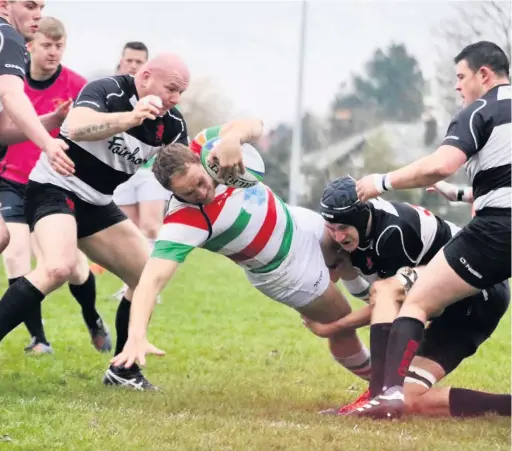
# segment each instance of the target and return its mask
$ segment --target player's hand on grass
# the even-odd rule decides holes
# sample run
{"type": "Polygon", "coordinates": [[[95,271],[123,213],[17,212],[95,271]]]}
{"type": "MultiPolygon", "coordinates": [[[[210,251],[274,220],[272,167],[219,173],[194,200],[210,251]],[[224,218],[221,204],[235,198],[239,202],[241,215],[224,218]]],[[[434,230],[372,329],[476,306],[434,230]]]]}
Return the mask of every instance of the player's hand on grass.
{"type": "Polygon", "coordinates": [[[245,171],[245,167],[243,163],[242,150],[240,141],[238,140],[227,138],[221,138],[216,146],[213,148],[208,156],[208,161],[212,164],[216,158],[219,165],[219,177],[224,179],[231,175],[232,177],[236,178],[239,174],[243,174],[245,171]]]}
{"type": "Polygon", "coordinates": [[[326,338],[336,334],[336,333],[340,332],[340,328],[336,322],[328,323],[326,324],[314,321],[308,318],[303,315],[301,315],[302,320],[305,327],[309,329],[312,333],[322,338],[326,338]]]}
{"type": "Polygon", "coordinates": [[[129,337],[121,353],[115,356],[111,361],[112,366],[130,368],[134,363],[138,363],[142,368],[146,363],[146,356],[152,354],[159,356],[164,356],[165,352],[157,348],[149,342],[146,338],[138,339],[131,338],[129,337]]]}

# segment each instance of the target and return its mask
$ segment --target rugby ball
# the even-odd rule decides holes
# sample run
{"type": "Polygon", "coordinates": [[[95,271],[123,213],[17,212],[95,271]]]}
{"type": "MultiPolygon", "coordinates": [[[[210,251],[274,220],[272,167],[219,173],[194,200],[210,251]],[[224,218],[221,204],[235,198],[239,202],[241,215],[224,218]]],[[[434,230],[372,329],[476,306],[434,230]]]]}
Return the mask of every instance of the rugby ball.
{"type": "Polygon", "coordinates": [[[219,136],[208,141],[202,146],[200,156],[202,165],[213,179],[219,183],[228,186],[238,188],[249,188],[262,181],[265,173],[265,167],[264,162],[259,153],[251,144],[246,143],[242,144],[242,157],[245,168],[245,172],[235,177],[229,176],[226,179],[219,177],[219,165],[215,158],[213,162],[208,161],[209,154],[221,140],[219,136]]]}

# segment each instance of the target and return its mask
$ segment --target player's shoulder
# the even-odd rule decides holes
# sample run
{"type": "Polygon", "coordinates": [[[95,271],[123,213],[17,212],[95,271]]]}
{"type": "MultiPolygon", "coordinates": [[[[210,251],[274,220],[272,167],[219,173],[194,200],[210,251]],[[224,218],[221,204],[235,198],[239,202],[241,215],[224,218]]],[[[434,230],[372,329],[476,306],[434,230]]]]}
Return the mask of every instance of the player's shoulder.
{"type": "Polygon", "coordinates": [[[468,122],[468,123],[474,119],[475,115],[479,114],[481,115],[484,111],[488,104],[487,100],[483,98],[479,98],[458,112],[455,116],[452,122],[468,122]]]}
{"type": "Polygon", "coordinates": [[[492,89],[476,100],[459,111],[452,122],[468,121],[473,121],[475,117],[484,117],[487,115],[492,114],[498,101],[512,98],[512,89],[510,85],[501,85],[503,86],[498,86],[492,89]]]}
{"type": "Polygon", "coordinates": [[[169,218],[179,213],[180,216],[185,215],[191,215],[189,214],[195,215],[196,213],[200,213],[199,207],[181,200],[173,194],[167,203],[167,206],[165,210],[165,217],[169,222],[169,218]]]}
{"type": "Polygon", "coordinates": [[[417,227],[419,223],[419,215],[415,208],[408,203],[402,202],[387,201],[379,198],[370,201],[373,206],[373,225],[375,233],[379,237],[384,234],[388,236],[396,234],[403,234],[403,232],[417,227]]]}
{"type": "Polygon", "coordinates": [[[25,48],[25,41],[22,35],[17,31],[4,19],[0,17],[0,52],[4,46],[10,44],[15,44],[25,48]]]}
{"type": "Polygon", "coordinates": [[[93,87],[99,90],[105,91],[107,94],[112,93],[124,93],[129,86],[130,86],[129,81],[126,76],[107,76],[87,81],[86,87],[93,87]]]}

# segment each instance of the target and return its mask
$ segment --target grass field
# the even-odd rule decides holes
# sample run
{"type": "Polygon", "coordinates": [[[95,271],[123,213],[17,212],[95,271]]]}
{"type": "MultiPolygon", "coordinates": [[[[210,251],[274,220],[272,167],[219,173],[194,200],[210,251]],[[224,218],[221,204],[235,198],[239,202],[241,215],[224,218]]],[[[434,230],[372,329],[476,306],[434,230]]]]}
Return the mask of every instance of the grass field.
{"type": "MultiPolygon", "coordinates": [[[[159,393],[140,393],[103,387],[101,379],[109,357],[97,353],[91,345],[77,305],[64,287],[42,304],[47,334],[56,352],[55,356],[24,357],[23,347],[28,341],[27,331],[21,326],[0,345],[0,450],[91,450],[163,451],[168,450],[316,450],[405,450],[471,450],[510,450],[510,419],[493,417],[475,420],[427,419],[405,419],[389,422],[318,416],[316,410],[351,401],[366,385],[333,362],[324,343],[304,329],[298,317],[292,310],[269,301],[249,286],[240,270],[228,261],[197,250],[181,269],[173,283],[163,294],[163,304],[157,306],[150,330],[150,341],[168,352],[162,359],[150,358],[145,376],[164,390],[159,393]]],[[[446,381],[457,386],[500,392],[510,391],[510,317],[508,313],[493,338],[446,381]]],[[[120,285],[112,275],[98,276],[98,307],[112,330],[117,302],[107,299],[120,285]]],[[[361,334],[366,342],[369,336],[365,329],[361,334]]]]}

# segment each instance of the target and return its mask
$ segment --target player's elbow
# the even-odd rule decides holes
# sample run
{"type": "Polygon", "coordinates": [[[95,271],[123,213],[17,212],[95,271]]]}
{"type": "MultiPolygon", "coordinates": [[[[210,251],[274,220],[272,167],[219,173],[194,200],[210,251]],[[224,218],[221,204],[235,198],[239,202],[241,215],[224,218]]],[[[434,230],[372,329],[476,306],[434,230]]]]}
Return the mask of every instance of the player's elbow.
{"type": "Polygon", "coordinates": [[[84,129],[91,126],[91,122],[90,112],[95,113],[91,110],[87,110],[89,109],[78,107],[80,108],[72,108],[69,113],[66,119],[66,126],[68,137],[72,140],[77,141],[82,140],[85,136],[84,129]]]}
{"type": "Polygon", "coordinates": [[[444,179],[454,174],[466,161],[466,156],[461,150],[455,147],[444,145],[431,155],[431,162],[430,166],[432,175],[437,175],[439,178],[444,179]]]}

